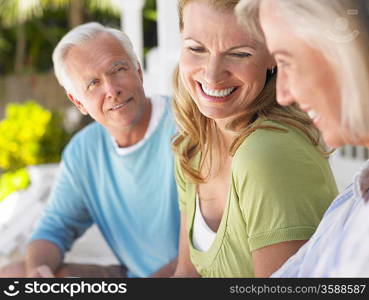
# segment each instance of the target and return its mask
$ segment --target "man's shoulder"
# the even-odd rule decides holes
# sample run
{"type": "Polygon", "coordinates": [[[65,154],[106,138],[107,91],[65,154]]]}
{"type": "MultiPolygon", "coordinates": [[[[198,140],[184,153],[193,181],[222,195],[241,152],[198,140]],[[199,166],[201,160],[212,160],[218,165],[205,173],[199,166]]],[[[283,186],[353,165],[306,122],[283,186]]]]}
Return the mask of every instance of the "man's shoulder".
{"type": "Polygon", "coordinates": [[[91,138],[97,137],[95,136],[103,134],[103,126],[98,123],[94,121],[94,122],[91,123],[87,125],[76,133],[72,139],[73,140],[84,140],[84,139],[88,140],[91,138]]]}
{"type": "Polygon", "coordinates": [[[177,131],[174,116],[174,115],[172,111],[172,97],[168,95],[155,95],[150,97],[153,106],[155,106],[156,107],[152,110],[156,113],[151,114],[154,119],[153,123],[160,124],[160,126],[161,130],[165,129],[171,133],[172,134],[177,131]]]}
{"type": "Polygon", "coordinates": [[[169,95],[157,94],[149,97],[153,105],[161,107],[164,107],[166,111],[171,111],[172,105],[172,96],[169,95]]]}
{"type": "Polygon", "coordinates": [[[75,134],[69,143],[66,149],[67,151],[73,149],[78,148],[92,144],[96,145],[97,141],[101,140],[101,136],[105,135],[104,130],[104,129],[100,124],[96,122],[93,122],[86,126],[75,134]]]}

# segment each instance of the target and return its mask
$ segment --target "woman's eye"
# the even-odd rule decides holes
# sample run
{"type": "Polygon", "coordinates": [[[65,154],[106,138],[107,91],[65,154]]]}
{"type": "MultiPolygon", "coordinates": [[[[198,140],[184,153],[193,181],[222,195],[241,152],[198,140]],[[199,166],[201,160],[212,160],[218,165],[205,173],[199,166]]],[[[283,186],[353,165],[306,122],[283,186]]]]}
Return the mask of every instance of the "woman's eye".
{"type": "Polygon", "coordinates": [[[275,61],[277,62],[277,66],[280,70],[281,69],[288,67],[290,64],[285,61],[281,60],[275,61]]]}
{"type": "Polygon", "coordinates": [[[250,57],[251,55],[250,53],[242,52],[234,52],[236,53],[231,53],[230,55],[237,58],[243,58],[250,57]]]}
{"type": "Polygon", "coordinates": [[[198,47],[188,47],[189,50],[193,52],[200,53],[204,52],[205,51],[204,48],[198,47]]]}

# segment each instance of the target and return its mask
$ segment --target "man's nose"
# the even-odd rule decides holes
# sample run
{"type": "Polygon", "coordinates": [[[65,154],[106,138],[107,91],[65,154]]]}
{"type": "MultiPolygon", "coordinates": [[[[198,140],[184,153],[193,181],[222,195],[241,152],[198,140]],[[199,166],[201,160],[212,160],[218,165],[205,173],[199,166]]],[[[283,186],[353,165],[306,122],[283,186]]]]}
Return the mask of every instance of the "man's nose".
{"type": "Polygon", "coordinates": [[[277,101],[280,105],[285,106],[291,105],[295,102],[290,92],[288,80],[286,75],[285,75],[283,71],[282,72],[278,72],[277,77],[277,88],[276,86],[277,92],[277,101]]]}
{"type": "Polygon", "coordinates": [[[221,57],[211,56],[210,56],[204,66],[204,69],[203,78],[207,84],[216,84],[226,80],[230,73],[221,57]]]}
{"type": "Polygon", "coordinates": [[[111,81],[107,81],[105,84],[106,96],[109,98],[114,98],[119,97],[122,92],[119,86],[120,85],[118,85],[111,81]]]}

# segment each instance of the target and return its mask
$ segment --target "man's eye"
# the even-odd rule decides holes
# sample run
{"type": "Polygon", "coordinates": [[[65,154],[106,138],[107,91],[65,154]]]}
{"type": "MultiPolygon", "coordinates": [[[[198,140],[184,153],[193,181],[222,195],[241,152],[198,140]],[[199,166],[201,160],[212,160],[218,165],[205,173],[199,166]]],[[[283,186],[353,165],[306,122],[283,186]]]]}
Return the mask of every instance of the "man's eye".
{"type": "Polygon", "coordinates": [[[234,52],[236,53],[231,53],[230,55],[237,58],[243,58],[250,57],[251,55],[250,53],[244,52],[234,52]]]}
{"type": "Polygon", "coordinates": [[[91,80],[88,85],[87,88],[93,87],[94,86],[98,84],[98,80],[96,79],[92,80],[91,80]]]}
{"type": "Polygon", "coordinates": [[[126,68],[124,67],[120,67],[118,68],[114,71],[118,72],[126,70],[126,68]]]}

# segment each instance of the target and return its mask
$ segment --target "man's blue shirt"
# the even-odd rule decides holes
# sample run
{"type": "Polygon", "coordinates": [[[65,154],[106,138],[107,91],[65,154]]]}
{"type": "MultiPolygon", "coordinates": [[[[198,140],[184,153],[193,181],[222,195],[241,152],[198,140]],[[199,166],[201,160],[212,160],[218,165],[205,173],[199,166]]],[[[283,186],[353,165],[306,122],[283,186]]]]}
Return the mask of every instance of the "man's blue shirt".
{"type": "Polygon", "coordinates": [[[120,262],[128,268],[128,277],[146,277],[154,272],[177,256],[179,229],[179,213],[174,172],[173,156],[171,150],[171,140],[176,130],[170,107],[170,99],[163,97],[153,97],[152,102],[152,115],[148,131],[143,140],[137,144],[127,148],[118,148],[111,136],[104,127],[97,123],[90,124],[74,137],[64,151],[60,171],[49,202],[31,240],[44,239],[56,244],[63,254],[69,250],[75,239],[82,235],[89,226],[96,223],[108,244],[120,262]]]}

